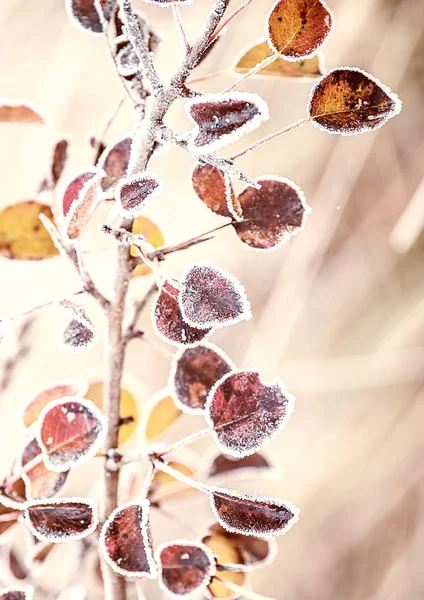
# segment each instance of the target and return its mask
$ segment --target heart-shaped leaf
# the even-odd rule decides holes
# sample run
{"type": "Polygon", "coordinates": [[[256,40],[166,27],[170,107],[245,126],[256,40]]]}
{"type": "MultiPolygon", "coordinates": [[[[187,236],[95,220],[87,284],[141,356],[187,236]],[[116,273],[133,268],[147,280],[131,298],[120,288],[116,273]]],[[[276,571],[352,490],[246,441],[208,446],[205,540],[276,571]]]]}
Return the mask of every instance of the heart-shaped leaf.
{"type": "Polygon", "coordinates": [[[202,200],[209,209],[216,214],[226,217],[231,217],[232,215],[229,209],[229,201],[232,206],[234,199],[234,193],[231,184],[227,184],[224,173],[214,166],[207,164],[198,164],[195,168],[192,175],[192,182],[193,188],[198,197],[202,200]]]}
{"type": "Polygon", "coordinates": [[[281,380],[276,378],[268,385],[262,383],[259,372],[250,370],[240,370],[224,375],[213,387],[208,397],[206,405],[206,418],[214,429],[214,436],[225,454],[240,458],[256,452],[282,429],[289,419],[293,410],[295,398],[287,392],[281,380]]]}
{"type": "Polygon", "coordinates": [[[162,183],[156,175],[143,173],[142,175],[135,175],[129,178],[123,178],[116,187],[115,192],[115,198],[119,206],[120,211],[123,216],[131,218],[139,214],[153,198],[161,192],[163,186],[162,183]]]}
{"type": "Polygon", "coordinates": [[[116,573],[129,577],[141,577],[156,578],[156,566],[153,556],[149,530],[149,502],[145,500],[139,504],[131,502],[120,506],[113,512],[102,527],[99,544],[100,550],[106,561],[116,573]]]}
{"type": "Polygon", "coordinates": [[[47,405],[40,416],[40,428],[37,439],[44,455],[44,463],[48,469],[58,472],[66,471],[90,459],[100,448],[106,435],[107,419],[91,401],[81,398],[70,398],[61,399],[47,405]]]}
{"type": "Polygon", "coordinates": [[[213,555],[207,546],[201,543],[184,540],[175,540],[174,542],[161,545],[157,551],[157,562],[159,566],[159,583],[167,593],[177,597],[186,597],[206,587],[209,583],[212,577],[216,572],[216,567],[213,555]]]}
{"type": "Polygon", "coordinates": [[[63,212],[65,216],[65,231],[70,241],[74,241],[78,239],[83,228],[87,223],[97,204],[99,199],[98,194],[101,179],[105,176],[105,172],[96,167],[92,167],[76,176],[67,186],[62,200],[63,212]]]}
{"type": "Polygon", "coordinates": [[[299,509],[288,501],[242,493],[237,491],[218,488],[214,488],[210,496],[212,509],[218,521],[222,527],[231,533],[252,536],[258,536],[281,535],[287,532],[297,521],[299,517],[299,509]]]}
{"type": "MultiPolygon", "coordinates": [[[[47,469],[43,462],[33,466],[29,471],[23,472],[22,477],[25,483],[26,491],[26,496],[29,499],[44,498],[49,498],[56,495],[63,487],[67,479],[69,471],[61,472],[55,472],[47,469]]],[[[22,453],[21,462],[21,467],[24,468],[29,463],[42,453],[42,451],[36,439],[32,439],[27,445],[22,453]]]]}
{"type": "Polygon", "coordinates": [[[206,263],[195,263],[188,268],[183,278],[183,289],[178,298],[182,316],[185,322],[192,326],[201,329],[208,329],[214,327],[220,327],[236,323],[242,320],[247,320],[251,318],[250,305],[244,288],[236,278],[225,270],[214,265],[206,263]]]}
{"type": "Polygon", "coordinates": [[[52,500],[35,500],[27,503],[24,513],[24,519],[34,536],[40,541],[58,543],[82,539],[94,532],[98,524],[97,506],[92,502],[83,498],[61,498],[52,500]]]}
{"type": "Polygon", "coordinates": [[[213,477],[223,475],[233,477],[238,473],[243,474],[254,474],[259,469],[270,469],[271,466],[268,460],[260,453],[256,453],[237,459],[233,457],[226,456],[225,454],[219,453],[213,460],[208,470],[207,477],[213,477]]]}
{"type": "Polygon", "coordinates": [[[125,136],[106,147],[106,148],[100,157],[98,162],[99,168],[105,171],[106,175],[101,182],[101,186],[104,192],[113,190],[118,182],[120,180],[126,176],[127,169],[129,164],[132,141],[131,136],[125,136]]]}
{"type": "Polygon", "coordinates": [[[44,124],[45,120],[37,109],[24,102],[6,99],[0,99],[0,123],[27,123],[44,124]]]}
{"type": "Polygon", "coordinates": [[[238,237],[247,245],[258,250],[274,250],[287,241],[304,227],[306,216],[311,211],[307,204],[302,190],[291,181],[287,179],[274,176],[268,176],[257,180],[261,188],[247,187],[237,198],[242,211],[243,220],[233,224],[238,237]]]}
{"type": "Polygon", "coordinates": [[[360,69],[349,67],[332,69],[314,87],[311,92],[308,110],[313,124],[322,130],[331,133],[343,135],[353,135],[376,129],[385,124],[388,119],[398,114],[401,110],[402,104],[397,95],[372,76],[360,69]]]}
{"type": "Polygon", "coordinates": [[[53,401],[64,397],[83,396],[88,388],[88,383],[80,381],[73,380],[71,381],[59,383],[42,390],[29,400],[22,412],[22,420],[24,427],[28,428],[37,421],[42,411],[46,405],[53,401]]]}
{"type": "Polygon", "coordinates": [[[174,399],[179,408],[184,412],[193,413],[199,413],[203,412],[207,396],[214,384],[224,375],[234,368],[230,360],[218,347],[210,345],[200,345],[193,348],[184,349],[174,356],[169,385],[174,399]]]}
{"type": "Polygon", "coordinates": [[[268,118],[268,108],[265,101],[255,94],[244,92],[227,92],[219,94],[206,94],[190,99],[186,105],[187,114],[197,125],[190,146],[192,153],[205,153],[214,151],[223,146],[234,141],[244,134],[257,128],[262,122],[268,118]]]}
{"type": "MultiPolygon", "coordinates": [[[[68,12],[72,21],[77,25],[87,31],[92,33],[99,34],[103,34],[103,26],[96,7],[96,0],[67,0],[67,4],[68,12]]],[[[113,14],[116,4],[116,0],[97,0],[102,10],[105,21],[109,21],[113,14]]]]}
{"type": "Polygon", "coordinates": [[[294,61],[314,55],[322,45],[331,31],[334,16],[321,0],[277,0],[268,17],[268,39],[272,48],[286,59],[294,61]]]}

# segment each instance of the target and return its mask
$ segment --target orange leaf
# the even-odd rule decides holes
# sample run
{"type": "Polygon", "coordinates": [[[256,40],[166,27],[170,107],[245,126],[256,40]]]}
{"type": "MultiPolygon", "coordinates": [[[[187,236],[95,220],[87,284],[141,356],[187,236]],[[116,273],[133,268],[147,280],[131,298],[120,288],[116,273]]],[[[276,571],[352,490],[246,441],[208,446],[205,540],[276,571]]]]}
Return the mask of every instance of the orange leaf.
{"type": "Polygon", "coordinates": [[[44,118],[38,113],[38,111],[26,104],[10,101],[0,101],[0,122],[15,123],[31,123],[44,124],[45,122],[44,118]]]}

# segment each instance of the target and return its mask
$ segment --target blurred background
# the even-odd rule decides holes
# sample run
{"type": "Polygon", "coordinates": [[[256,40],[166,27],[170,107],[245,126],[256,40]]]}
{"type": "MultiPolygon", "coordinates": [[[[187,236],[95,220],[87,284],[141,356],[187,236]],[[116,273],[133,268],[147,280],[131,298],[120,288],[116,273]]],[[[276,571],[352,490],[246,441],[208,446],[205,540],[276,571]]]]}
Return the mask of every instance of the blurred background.
{"type": "MultiPolygon", "coordinates": [[[[210,242],[171,256],[164,267],[176,277],[192,261],[206,259],[229,269],[246,286],[254,314],[252,321],[219,330],[211,339],[225,350],[239,367],[258,367],[267,379],[279,375],[297,398],[297,408],[288,427],[266,450],[279,470],[272,478],[238,481],[233,487],[289,499],[301,507],[301,521],[284,537],[278,538],[279,553],[273,564],[252,574],[253,590],[280,600],[416,600],[424,598],[424,501],[423,433],[424,402],[424,278],[424,2],[420,0],[327,0],[336,17],[336,26],[324,49],[326,69],[347,65],[362,67],[396,91],[403,101],[403,112],[379,131],[349,138],[328,135],[308,125],[243,156],[237,163],[252,178],[269,173],[291,178],[302,188],[312,209],[304,231],[275,253],[256,253],[246,248],[228,227],[210,242]]],[[[98,135],[123,93],[102,37],[85,34],[69,22],[63,0],[4,0],[0,5],[0,96],[35,103],[48,118],[47,126],[2,125],[0,132],[0,206],[35,197],[38,184],[48,169],[52,145],[62,136],[70,138],[70,159],[63,182],[92,161],[89,135],[98,135]]],[[[17,414],[28,398],[41,387],[64,378],[101,379],[103,340],[87,354],[70,354],[57,347],[57,333],[64,323],[61,312],[49,307],[13,323],[0,348],[0,468],[5,472],[24,439],[17,414]]],[[[220,218],[208,211],[191,189],[190,176],[193,160],[177,148],[153,157],[150,167],[165,179],[165,191],[148,213],[161,224],[167,243],[180,242],[220,224],[220,218]]],[[[1,259],[0,315],[14,315],[50,298],[61,297],[80,288],[72,267],[61,258],[29,264],[1,259]]],[[[225,151],[229,155],[256,139],[303,117],[312,81],[251,78],[238,88],[259,93],[269,104],[271,119],[225,151]]],[[[167,385],[171,346],[134,341],[129,349],[125,379],[138,401],[140,414],[149,396],[167,385]]],[[[256,0],[232,25],[196,73],[200,76],[231,67],[236,56],[248,45],[264,35],[265,18],[272,0],[256,0]]],[[[155,60],[161,75],[166,79],[178,64],[184,49],[169,10],[134,0],[163,39],[155,60]]],[[[87,254],[87,267],[106,294],[110,288],[113,248],[97,229],[107,212],[101,207],[85,236],[84,249],[110,247],[87,254]]],[[[212,2],[196,2],[180,9],[189,39],[194,40],[212,2]]],[[[131,104],[126,101],[107,135],[107,143],[131,130],[133,126],[131,104]]],[[[83,493],[91,488],[92,471],[84,467],[68,484],[67,493],[83,493]]],[[[189,521],[201,531],[210,512],[203,498],[195,500],[189,521]]],[[[186,533],[160,519],[153,522],[155,539],[186,533]]],[[[200,91],[220,91],[230,84],[232,77],[224,75],[197,85],[200,91]]],[[[172,109],[168,122],[179,132],[190,127],[180,105],[172,109]]],[[[203,426],[201,417],[186,417],[178,427],[178,434],[203,426]]],[[[137,299],[149,283],[146,277],[133,281],[130,296],[137,299]]],[[[87,312],[101,330],[102,316],[92,301],[86,301],[87,312]]],[[[204,439],[192,448],[200,453],[209,446],[204,439]]],[[[184,502],[174,509],[188,517],[184,502]]],[[[152,586],[151,599],[161,594],[152,586]]]]}

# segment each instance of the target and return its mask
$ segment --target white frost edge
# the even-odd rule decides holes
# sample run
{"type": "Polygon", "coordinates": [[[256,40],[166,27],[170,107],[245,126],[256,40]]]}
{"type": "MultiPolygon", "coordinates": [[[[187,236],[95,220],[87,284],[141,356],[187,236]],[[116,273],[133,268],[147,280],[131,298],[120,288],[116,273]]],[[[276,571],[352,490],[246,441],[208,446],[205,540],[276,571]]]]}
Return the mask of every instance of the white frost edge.
{"type": "MultiPolygon", "coordinates": [[[[99,158],[97,162],[97,168],[103,170],[104,170],[104,166],[110,153],[117,145],[121,143],[127,139],[131,139],[131,146],[132,144],[134,135],[134,131],[130,131],[114,140],[105,147],[99,158]]],[[[110,199],[112,193],[113,194],[117,184],[117,181],[115,184],[105,190],[101,188],[99,193],[100,199],[110,199]]],[[[101,144],[104,141],[100,140],[101,144]]],[[[107,173],[105,170],[106,175],[107,177],[107,173]]]]}
{"type": "Polygon", "coordinates": [[[247,92],[225,92],[223,93],[212,93],[193,98],[188,100],[185,105],[185,111],[187,116],[194,124],[194,128],[190,134],[190,138],[188,141],[188,147],[193,155],[199,155],[209,153],[235,141],[245,134],[258,128],[261,123],[269,118],[269,111],[267,102],[256,94],[247,92]],[[212,104],[219,103],[228,99],[232,100],[248,102],[255,104],[260,112],[247,122],[230,133],[221,135],[215,140],[205,145],[200,146],[194,145],[194,140],[201,131],[200,127],[191,115],[190,109],[193,105],[210,102],[212,104]]]}
{"type": "Polygon", "coordinates": [[[174,423],[156,439],[152,442],[148,442],[146,434],[147,426],[151,413],[156,406],[162,399],[171,395],[169,388],[163,387],[148,398],[147,404],[143,407],[142,416],[137,431],[137,438],[144,446],[151,445],[155,446],[160,443],[160,439],[163,437],[174,427],[175,423],[174,423]]]}
{"type": "Polygon", "coordinates": [[[91,322],[87,322],[77,319],[73,319],[67,323],[59,332],[57,340],[59,347],[63,349],[68,352],[81,353],[86,351],[90,349],[96,345],[99,339],[98,333],[91,322]],[[93,333],[93,338],[89,343],[83,344],[79,346],[75,346],[65,343],[63,337],[68,327],[72,321],[76,321],[83,327],[89,330],[93,333]]]}
{"type": "Polygon", "coordinates": [[[24,593],[25,596],[25,600],[32,600],[34,595],[34,589],[31,585],[23,586],[18,584],[17,586],[8,587],[6,588],[0,589],[0,598],[1,598],[6,594],[14,592],[23,593],[24,593]]]}
{"type": "Polygon", "coordinates": [[[209,475],[212,466],[216,458],[222,455],[226,456],[230,460],[232,459],[239,460],[239,458],[232,457],[227,454],[223,453],[220,449],[213,445],[203,454],[201,464],[205,464],[204,465],[199,472],[199,479],[203,481],[205,480],[214,482],[225,481],[231,478],[231,481],[245,481],[246,479],[253,478],[260,473],[261,479],[274,477],[277,472],[277,468],[273,461],[266,452],[260,451],[260,453],[268,463],[268,466],[251,467],[253,466],[239,468],[232,471],[227,471],[214,475],[209,475]]]}
{"type": "MultiPolygon", "coordinates": [[[[288,178],[275,175],[263,175],[254,180],[259,183],[262,181],[269,180],[280,182],[288,185],[295,191],[301,203],[304,210],[301,225],[292,232],[284,232],[277,244],[269,248],[257,248],[250,245],[239,237],[235,228],[234,231],[238,238],[248,250],[261,253],[273,252],[279,249],[293,237],[305,229],[307,216],[312,212],[312,209],[307,202],[305,194],[301,188],[294,182],[288,178]]],[[[239,197],[248,189],[252,186],[246,186],[240,192],[239,197]]]]}
{"type": "MultiPolygon", "coordinates": [[[[203,414],[205,409],[206,408],[192,408],[182,403],[178,396],[175,385],[175,379],[178,367],[178,363],[186,351],[192,348],[182,347],[178,352],[174,354],[171,364],[168,382],[168,388],[175,405],[184,413],[189,414],[203,414]]],[[[217,346],[208,342],[197,345],[195,348],[204,347],[218,355],[222,359],[227,362],[231,370],[235,370],[235,364],[223,350],[217,346]]]]}
{"type": "Polygon", "coordinates": [[[284,383],[280,378],[275,377],[268,382],[264,382],[261,377],[260,371],[256,369],[242,368],[233,371],[224,375],[221,379],[217,381],[211,389],[206,400],[204,413],[206,422],[213,430],[212,434],[218,446],[224,454],[237,458],[243,458],[256,453],[282,431],[289,421],[294,411],[296,397],[288,392],[284,383]],[[226,445],[221,442],[218,436],[218,432],[214,428],[214,424],[211,415],[212,401],[217,390],[228,378],[238,374],[247,372],[250,373],[256,373],[259,377],[260,382],[263,386],[270,387],[278,387],[287,399],[285,416],[281,420],[279,424],[271,434],[267,436],[259,443],[252,447],[248,450],[240,451],[226,445]]]}
{"type": "Polygon", "coordinates": [[[292,501],[277,498],[269,497],[253,494],[245,493],[235,490],[217,487],[210,487],[210,502],[213,513],[217,521],[224,529],[230,533],[235,533],[253,537],[270,538],[285,534],[299,521],[300,510],[292,501]],[[221,519],[215,507],[213,493],[221,493],[236,499],[268,503],[270,502],[278,506],[286,508],[295,515],[282,529],[263,534],[265,533],[253,529],[249,531],[235,528],[229,525],[221,519]]]}
{"type": "MultiPolygon", "coordinates": [[[[102,31],[97,32],[92,30],[89,28],[83,26],[82,24],[73,12],[72,6],[73,0],[66,0],[65,5],[67,14],[70,21],[77,29],[81,30],[90,35],[97,37],[104,35],[104,31],[102,26],[102,31]]],[[[99,18],[99,22],[101,23],[100,15],[99,18]]],[[[103,18],[107,21],[105,18],[103,12],[103,18]]],[[[93,4],[96,5],[96,3],[94,0],[93,4]]]]}
{"type": "MultiPolygon", "coordinates": [[[[121,59],[118,57],[129,50],[125,46],[116,52],[116,46],[120,43],[124,43],[131,44],[127,38],[123,34],[112,40],[115,45],[115,51],[116,67],[119,74],[125,77],[134,75],[138,72],[139,68],[139,63],[130,67],[126,67],[123,64],[121,59]]],[[[132,53],[134,51],[132,44],[131,46],[132,53]]]]}
{"type": "MultiPolygon", "coordinates": [[[[144,0],[144,2],[158,6],[162,8],[167,8],[172,7],[174,0],[169,0],[165,2],[161,2],[156,0],[144,0]]],[[[175,3],[181,5],[189,5],[193,4],[193,0],[175,0],[175,3]]]]}
{"type": "Polygon", "coordinates": [[[211,268],[228,281],[240,298],[243,309],[241,314],[232,319],[228,319],[224,322],[217,319],[206,324],[198,324],[189,319],[185,313],[182,303],[182,299],[184,290],[178,295],[178,304],[184,321],[189,325],[198,329],[216,329],[238,323],[244,320],[248,321],[252,318],[251,305],[247,297],[247,293],[245,288],[235,276],[226,269],[205,261],[192,263],[183,274],[181,281],[185,286],[185,281],[190,271],[194,268],[211,268]]]}
{"type": "Polygon", "coordinates": [[[139,173],[127,178],[127,177],[120,179],[115,188],[114,196],[118,206],[121,215],[126,218],[131,218],[139,216],[143,213],[144,209],[149,205],[153,198],[162,193],[164,185],[162,180],[155,174],[146,172],[141,174],[139,173]],[[138,181],[142,181],[147,179],[152,179],[158,184],[156,188],[143,199],[138,206],[131,210],[127,210],[123,208],[120,195],[123,185],[130,185],[138,181]]]}
{"type": "Polygon", "coordinates": [[[402,102],[396,93],[391,90],[391,89],[369,73],[357,67],[339,66],[328,71],[311,89],[307,106],[307,114],[313,126],[326,133],[334,135],[341,135],[347,137],[377,130],[383,126],[391,118],[399,114],[402,109],[402,102]],[[336,71],[351,71],[360,73],[372,81],[385,92],[394,103],[394,107],[383,119],[376,127],[370,128],[365,125],[357,130],[352,132],[340,131],[335,131],[325,127],[316,121],[315,118],[310,115],[311,106],[314,95],[317,89],[325,79],[336,71]]]}
{"type": "Polygon", "coordinates": [[[326,43],[328,39],[334,28],[335,22],[335,18],[334,14],[330,8],[325,4],[323,0],[319,0],[319,2],[327,12],[330,19],[330,27],[322,42],[318,46],[317,48],[310,53],[305,54],[295,57],[287,56],[281,53],[276,49],[271,40],[269,30],[269,20],[272,13],[277,5],[281,3],[281,0],[277,0],[273,5],[271,9],[268,13],[266,17],[265,27],[266,39],[271,49],[279,56],[283,58],[289,62],[297,62],[304,59],[311,58],[318,54],[323,47],[326,43]]]}
{"type": "Polygon", "coordinates": [[[177,539],[170,542],[160,544],[157,548],[155,554],[156,560],[158,567],[158,583],[160,588],[166,592],[169,597],[178,600],[182,598],[192,598],[196,596],[202,588],[206,588],[212,577],[217,573],[215,559],[213,554],[211,551],[204,543],[196,541],[192,541],[185,539],[177,539]],[[165,548],[176,545],[185,547],[187,546],[199,548],[206,554],[210,562],[210,567],[205,574],[202,582],[193,590],[189,593],[185,594],[174,594],[166,585],[162,576],[162,564],[160,558],[161,553],[165,548]]]}
{"type": "Polygon", "coordinates": [[[146,499],[140,502],[130,501],[122,504],[115,509],[104,523],[101,530],[99,538],[99,551],[109,566],[117,573],[126,577],[145,577],[151,579],[156,579],[157,575],[157,568],[151,547],[151,541],[148,534],[149,518],[149,512],[150,502],[146,499]],[[146,559],[151,572],[149,573],[144,571],[138,572],[131,572],[121,568],[112,560],[107,551],[105,541],[106,533],[109,526],[117,515],[124,510],[134,506],[141,506],[142,512],[142,519],[139,524],[145,549],[146,559]]]}
{"type": "Polygon", "coordinates": [[[90,535],[96,530],[99,522],[97,504],[92,500],[86,498],[74,497],[66,497],[68,498],[40,499],[31,500],[25,503],[24,520],[33,535],[41,542],[62,543],[81,540],[90,535]],[[92,522],[90,525],[84,532],[66,535],[64,538],[58,538],[40,533],[32,523],[29,514],[28,509],[34,506],[42,507],[59,505],[68,503],[77,503],[84,504],[92,510],[92,522]]]}
{"type": "Polygon", "coordinates": [[[108,419],[96,406],[92,401],[85,398],[75,396],[73,397],[65,397],[52,402],[46,405],[39,417],[38,422],[39,426],[35,437],[43,453],[43,461],[46,468],[55,472],[64,472],[86,462],[96,455],[97,451],[101,448],[107,433],[108,425],[108,419]],[[43,424],[46,414],[51,410],[59,406],[70,402],[79,403],[93,414],[100,424],[100,429],[97,438],[91,446],[76,459],[67,461],[60,465],[52,464],[46,448],[42,442],[41,435],[43,424]]]}

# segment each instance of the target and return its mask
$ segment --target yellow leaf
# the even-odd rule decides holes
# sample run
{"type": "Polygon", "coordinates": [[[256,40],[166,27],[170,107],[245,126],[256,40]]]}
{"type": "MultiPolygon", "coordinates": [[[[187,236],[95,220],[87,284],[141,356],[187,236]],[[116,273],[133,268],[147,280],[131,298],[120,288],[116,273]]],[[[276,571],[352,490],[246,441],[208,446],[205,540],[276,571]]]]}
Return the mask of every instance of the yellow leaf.
{"type": "MultiPolygon", "coordinates": [[[[157,471],[154,476],[150,490],[151,490],[151,499],[154,501],[160,501],[170,495],[174,498],[177,495],[182,494],[184,495],[193,492],[193,488],[176,479],[169,474],[161,471],[157,471]]],[[[194,473],[187,465],[170,461],[168,465],[184,475],[188,477],[193,478],[194,473]]]]}
{"type": "MultiPolygon", "coordinates": [[[[223,564],[243,564],[244,560],[240,551],[232,540],[222,535],[213,533],[213,534],[205,537],[202,541],[211,550],[214,555],[218,557],[218,563],[223,564]]],[[[211,583],[208,587],[210,594],[215,598],[228,598],[234,596],[234,592],[229,589],[214,577],[211,583]]],[[[246,578],[246,574],[242,572],[224,571],[220,571],[219,574],[220,579],[224,579],[239,586],[243,586],[246,578]]]]}
{"type": "MultiPolygon", "coordinates": [[[[139,235],[143,235],[148,243],[152,245],[155,249],[165,245],[164,237],[158,225],[148,218],[144,216],[139,216],[134,220],[132,233],[139,235]]],[[[151,273],[151,269],[144,264],[140,264],[133,270],[132,276],[134,277],[147,275],[151,273]]],[[[131,255],[137,258],[138,254],[136,250],[132,245],[131,250],[131,255]]]]}
{"type": "Polygon", "coordinates": [[[175,405],[171,396],[164,392],[163,391],[163,396],[159,396],[159,400],[155,402],[147,420],[145,434],[147,441],[150,443],[156,440],[168,430],[176,421],[182,413],[175,405]]]}

